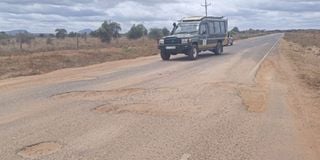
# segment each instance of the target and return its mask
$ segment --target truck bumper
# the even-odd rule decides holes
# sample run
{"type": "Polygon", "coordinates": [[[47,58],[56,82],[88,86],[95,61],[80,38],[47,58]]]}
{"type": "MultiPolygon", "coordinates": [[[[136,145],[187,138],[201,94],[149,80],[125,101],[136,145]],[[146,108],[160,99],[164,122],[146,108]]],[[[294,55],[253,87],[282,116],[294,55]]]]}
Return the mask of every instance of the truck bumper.
{"type": "Polygon", "coordinates": [[[184,54],[188,52],[192,47],[190,44],[185,44],[181,45],[161,45],[157,47],[162,51],[165,51],[166,53],[177,54],[182,53],[184,54]]]}

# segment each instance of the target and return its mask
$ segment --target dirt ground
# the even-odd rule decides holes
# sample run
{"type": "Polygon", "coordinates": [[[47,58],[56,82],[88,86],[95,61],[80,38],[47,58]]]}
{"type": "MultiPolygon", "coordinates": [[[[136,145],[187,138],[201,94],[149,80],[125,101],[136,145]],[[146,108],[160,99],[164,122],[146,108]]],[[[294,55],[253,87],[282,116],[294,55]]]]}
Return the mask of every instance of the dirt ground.
{"type": "Polygon", "coordinates": [[[238,86],[239,93],[245,106],[249,112],[262,113],[267,110],[269,96],[272,95],[272,83],[278,83],[285,86],[287,103],[295,117],[296,125],[299,129],[306,147],[312,149],[316,153],[320,153],[320,31],[301,31],[299,32],[292,32],[286,33],[284,37],[280,42],[277,50],[268,57],[262,64],[256,76],[256,81],[255,85],[249,86],[238,86]]]}
{"type": "Polygon", "coordinates": [[[320,153],[320,42],[319,40],[320,32],[317,31],[313,32],[302,32],[286,33],[284,38],[281,42],[279,48],[280,55],[272,56],[264,63],[262,68],[265,68],[268,64],[272,63],[272,67],[277,75],[276,81],[278,81],[286,85],[288,89],[287,98],[288,103],[296,119],[301,132],[306,138],[305,144],[310,148],[315,150],[318,153],[320,153]]]}

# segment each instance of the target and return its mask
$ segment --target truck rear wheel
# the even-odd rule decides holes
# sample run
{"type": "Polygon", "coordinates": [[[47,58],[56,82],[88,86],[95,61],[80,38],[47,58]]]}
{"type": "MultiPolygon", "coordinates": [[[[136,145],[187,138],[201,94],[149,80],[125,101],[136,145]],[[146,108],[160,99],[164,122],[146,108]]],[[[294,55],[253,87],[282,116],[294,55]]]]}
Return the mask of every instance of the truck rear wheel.
{"type": "Polygon", "coordinates": [[[199,51],[197,45],[192,45],[191,49],[189,51],[188,56],[190,60],[196,60],[197,59],[199,55],[199,51]]]}
{"type": "Polygon", "coordinates": [[[166,52],[167,51],[162,50],[161,52],[161,56],[162,60],[166,61],[170,60],[170,58],[171,54],[166,52]]]}
{"type": "Polygon", "coordinates": [[[223,46],[221,42],[218,42],[216,48],[214,49],[214,53],[217,55],[221,55],[223,51],[223,46]]]}

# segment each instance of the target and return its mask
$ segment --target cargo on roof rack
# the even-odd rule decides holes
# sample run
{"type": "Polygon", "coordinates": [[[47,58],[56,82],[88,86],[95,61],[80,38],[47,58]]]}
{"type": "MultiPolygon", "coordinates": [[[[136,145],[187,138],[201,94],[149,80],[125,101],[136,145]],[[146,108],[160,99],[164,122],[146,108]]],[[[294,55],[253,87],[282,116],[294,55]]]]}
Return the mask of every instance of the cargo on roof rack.
{"type": "Polygon", "coordinates": [[[223,16],[219,17],[215,17],[211,16],[208,17],[204,16],[193,16],[191,17],[187,17],[182,19],[181,22],[189,22],[196,21],[211,20],[217,20],[225,18],[223,16]]]}

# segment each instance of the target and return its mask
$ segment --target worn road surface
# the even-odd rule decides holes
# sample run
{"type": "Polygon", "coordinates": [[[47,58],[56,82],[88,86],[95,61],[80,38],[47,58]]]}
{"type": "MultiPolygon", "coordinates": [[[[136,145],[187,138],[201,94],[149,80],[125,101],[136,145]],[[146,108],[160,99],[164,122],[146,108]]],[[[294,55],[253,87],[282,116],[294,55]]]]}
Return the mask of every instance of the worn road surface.
{"type": "MultiPolygon", "coordinates": [[[[253,110],[249,111],[245,101],[250,102],[250,97],[257,101],[255,90],[249,90],[252,95],[247,97],[242,90],[255,85],[255,75],[263,59],[277,47],[277,42],[284,35],[280,34],[275,34],[266,36],[238,41],[233,47],[226,47],[224,55],[216,56],[209,52],[202,54],[197,61],[190,61],[184,56],[178,56],[167,62],[161,61],[159,56],[112,62],[81,68],[62,70],[43,75],[4,80],[0,81],[0,160],[36,159],[53,160],[202,160],[292,160],[313,159],[312,154],[304,144],[296,126],[292,115],[283,95],[287,93],[284,87],[278,83],[269,83],[268,88],[268,96],[261,96],[266,105],[264,109],[253,110]]],[[[258,103],[254,105],[263,105],[258,103]]]]}

